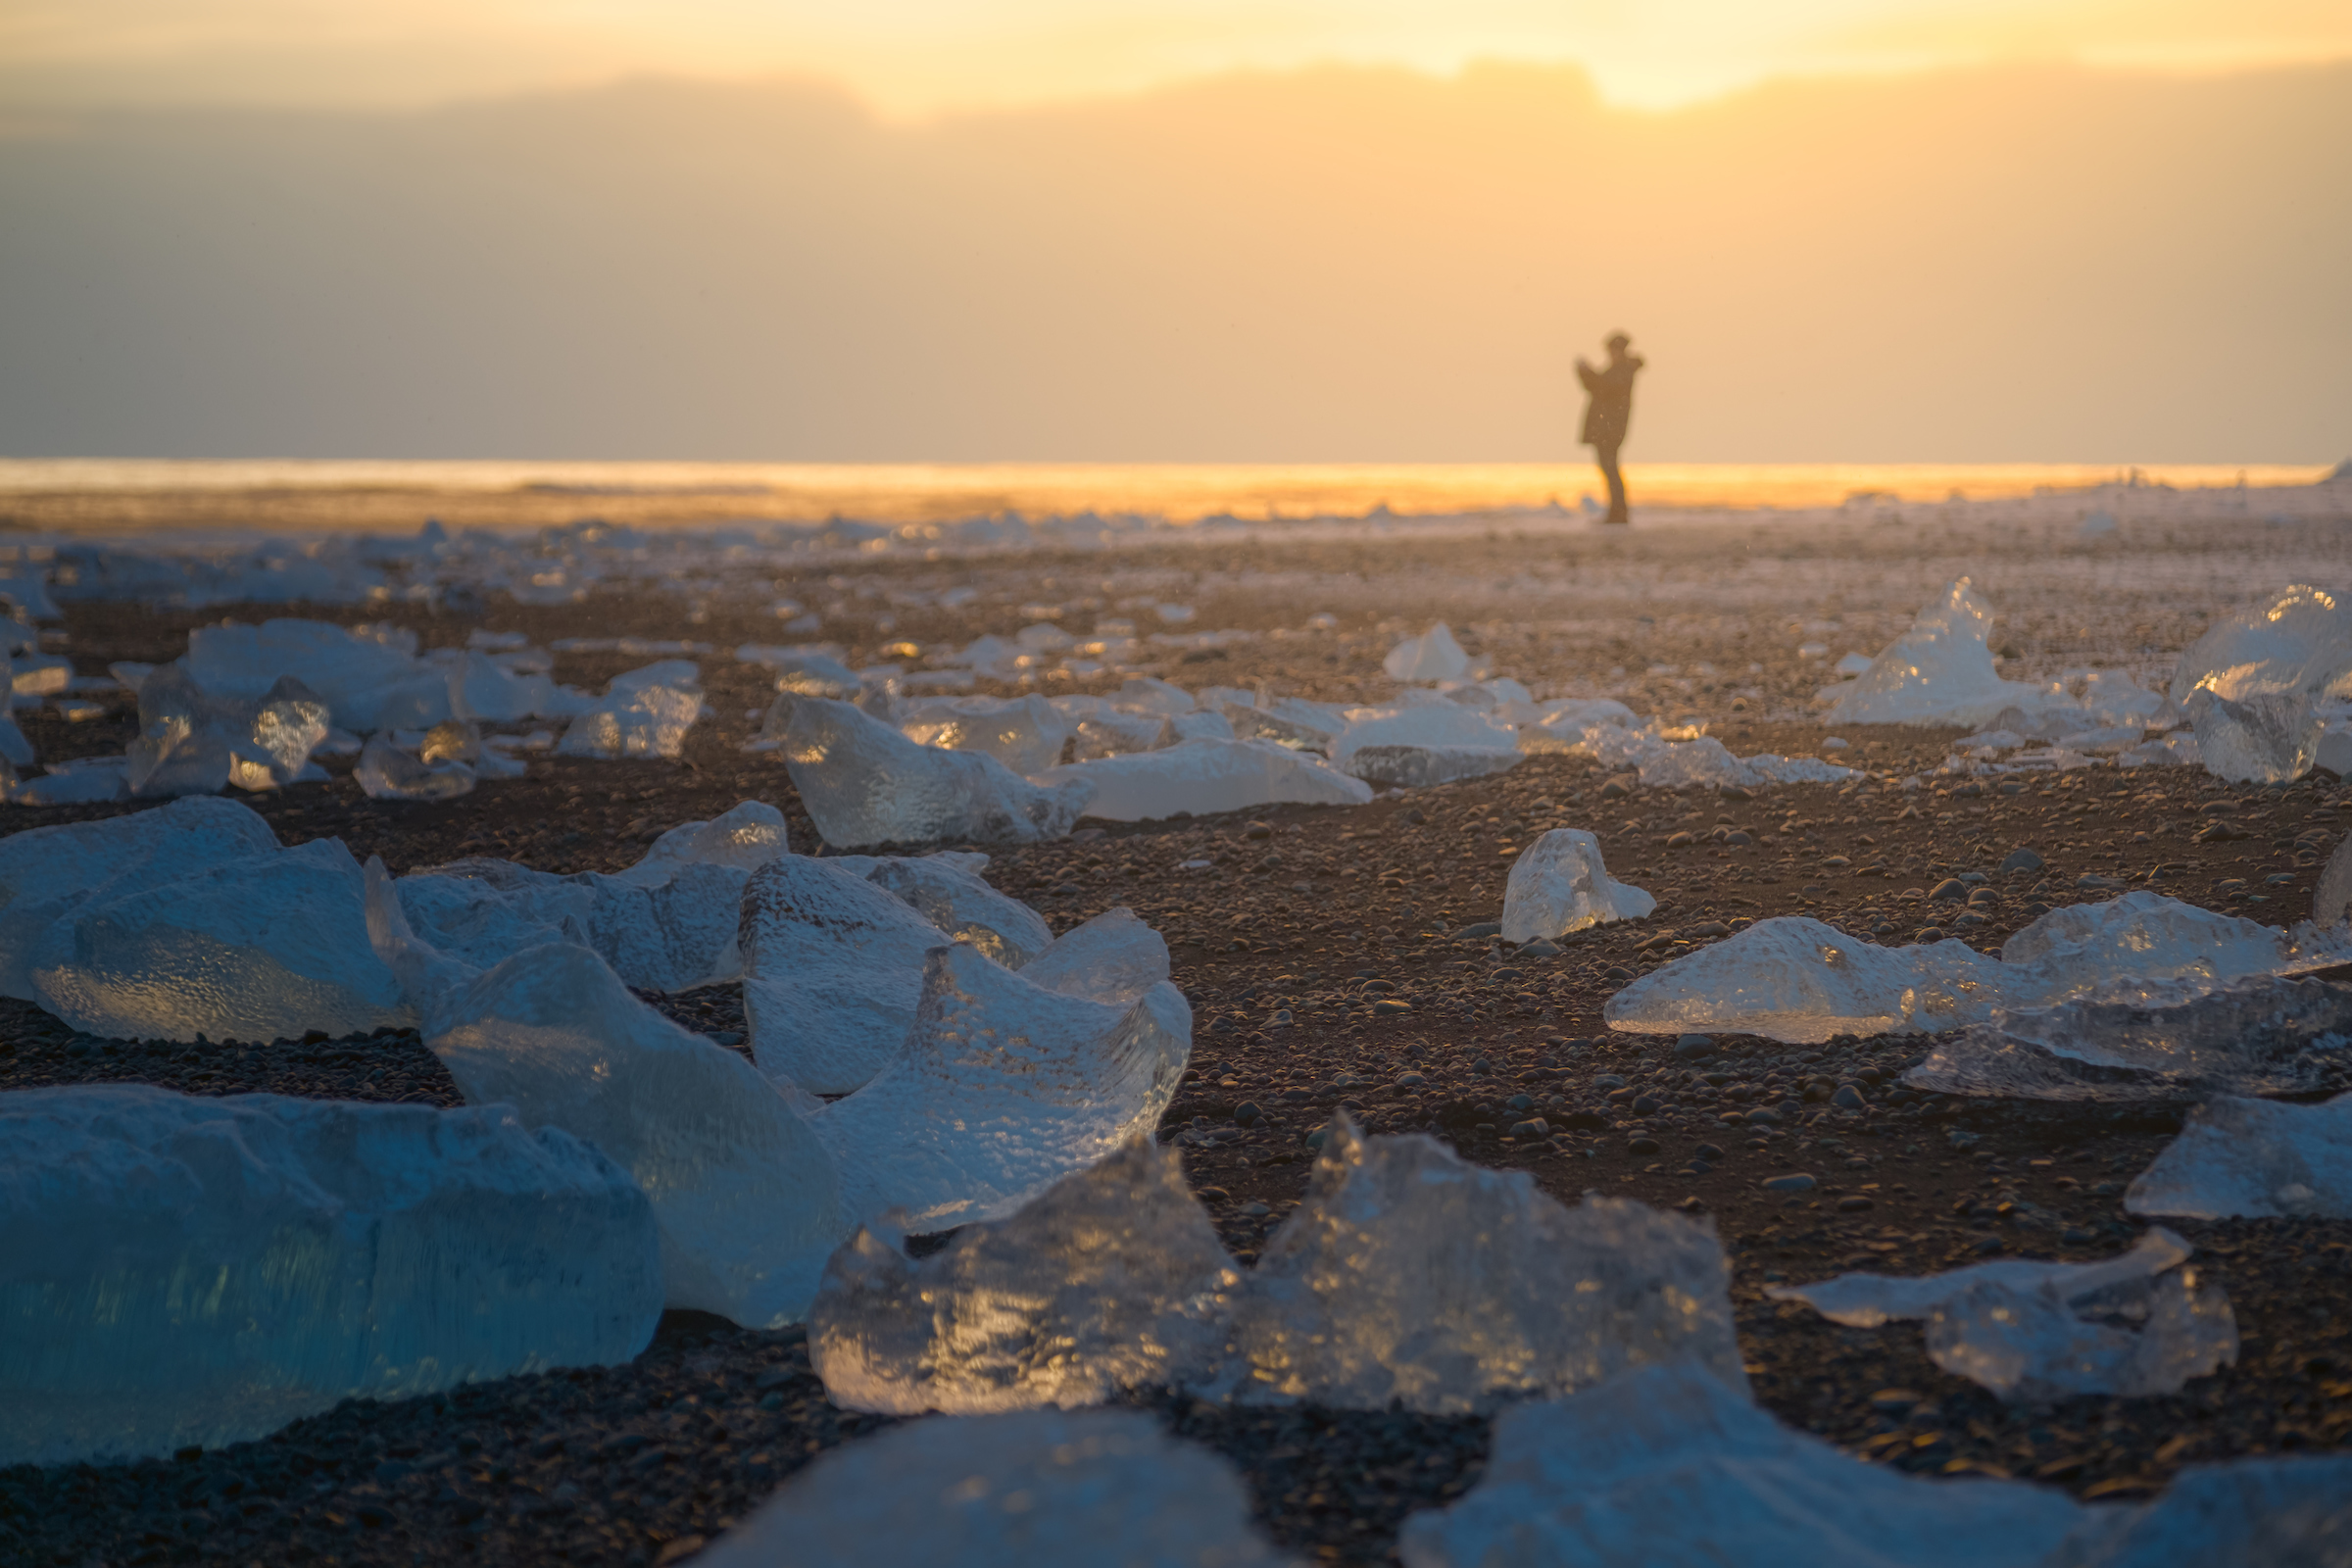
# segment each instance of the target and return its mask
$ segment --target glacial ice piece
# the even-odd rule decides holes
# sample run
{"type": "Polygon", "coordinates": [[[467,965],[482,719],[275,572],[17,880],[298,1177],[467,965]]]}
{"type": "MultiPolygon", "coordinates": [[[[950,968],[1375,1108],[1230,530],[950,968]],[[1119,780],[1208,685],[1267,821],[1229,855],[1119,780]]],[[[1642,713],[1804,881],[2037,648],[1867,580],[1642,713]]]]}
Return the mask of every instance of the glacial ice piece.
{"type": "Polygon", "coordinates": [[[2140,1507],[2087,1510],[2089,1517],[2034,1568],[2205,1568],[2222,1563],[2269,1568],[2340,1568],[2352,1531],[2352,1455],[2335,1454],[2242,1459],[2182,1469],[2156,1499],[2140,1507]]]}
{"type": "Polygon", "coordinates": [[[1165,940],[1125,906],[1116,906],[1074,927],[1021,968],[1024,980],[1054,992],[1126,1007],[1170,977],[1170,960],[1165,940]]]}
{"type": "Polygon", "coordinates": [[[1645,891],[1613,881],[1606,872],[1597,839],[1589,831],[1563,828],[1546,831],[1521,853],[1508,873],[1500,930],[1503,940],[1522,944],[1555,937],[1595,924],[1645,916],[1654,910],[1655,899],[1645,891]]]}
{"type": "Polygon", "coordinates": [[[51,764],[42,774],[21,779],[4,759],[0,759],[0,801],[30,807],[115,803],[129,799],[125,759],[117,756],[67,760],[51,764]]]}
{"type": "Polygon", "coordinates": [[[635,864],[612,874],[613,880],[648,888],[664,884],[689,863],[730,867],[748,874],[789,852],[787,821],[776,808],[760,801],[744,801],[710,820],[686,822],[662,833],[635,864]]]}
{"type": "Polygon", "coordinates": [[[264,1095],[201,1098],[129,1084],[0,1094],[0,1467],[167,1455],[179,1447],[248,1442],[349,1397],[396,1398],[554,1366],[627,1362],[651,1341],[662,1301],[660,1258],[649,1201],[625,1172],[588,1144],[554,1129],[527,1131],[507,1106],[459,1109],[326,1102],[264,1095]]]}
{"type": "MultiPolygon", "coordinates": [[[[1636,767],[1642,785],[1659,788],[1680,788],[1695,786],[1755,788],[1784,783],[1835,782],[1855,776],[1855,770],[1812,759],[1789,759],[1769,753],[1739,759],[1713,737],[1701,736],[1683,742],[1670,741],[1653,728],[1632,728],[1612,722],[1588,723],[1571,735],[1562,735],[1559,747],[1540,742],[1535,750],[1563,750],[1592,756],[1608,767],[1636,767]]],[[[1523,749],[1530,731],[1521,730],[1523,749]]]]}
{"type": "Polygon", "coordinates": [[[217,697],[202,690],[180,663],[160,667],[141,684],[139,695],[141,734],[125,748],[125,781],[134,796],[161,797],[216,792],[228,784],[255,791],[278,788],[301,777],[311,755],[327,734],[326,707],[299,678],[282,676],[257,698],[217,697]]]}
{"type": "Polygon", "coordinates": [[[2192,1111],[2182,1131],[2128,1188],[2124,1204],[2130,1212],[2152,1216],[2219,1219],[2316,1215],[2352,1218],[2352,1092],[2319,1104],[2301,1105],[2218,1096],[2192,1111]]]}
{"type": "Polygon", "coordinates": [[[0,710],[0,760],[18,769],[32,767],[37,760],[34,750],[12,714],[0,710]]]}
{"type": "Polygon", "coordinates": [[[2260,1095],[2305,1092],[2325,1087],[2330,1066],[2352,1060],[2352,989],[2264,974],[2211,990],[2198,983],[2135,985],[2123,1001],[2103,1001],[2096,992],[2044,1008],[1994,1012],[1990,1023],[1974,1026],[1931,1051],[1925,1061],[1904,1075],[1905,1086],[1925,1092],[2057,1101],[2116,1102],[2194,1099],[2214,1094],[2260,1095]]]}
{"type": "Polygon", "coordinates": [[[935,948],[926,957],[915,1020],[879,1070],[854,1094],[811,1114],[809,1122],[843,1169],[845,1203],[859,1218],[900,1213],[908,1229],[935,1230],[1010,1213],[1070,1170],[1092,1165],[1155,1125],[1178,1088],[1191,1049],[1192,1013],[1180,991],[1163,980],[1128,1002],[1102,1002],[1048,987],[999,965],[967,945],[935,948]]]}
{"type": "Polygon", "coordinates": [[[1098,698],[1055,698],[1054,704],[1073,725],[1069,756],[1076,761],[1152,750],[1174,744],[1176,737],[1172,718],[1164,714],[1115,708],[1098,698]]]}
{"type": "Polygon", "coordinates": [[[2157,1226],[2144,1234],[2130,1251],[2100,1263],[2073,1264],[2002,1259],[1922,1278],[1850,1273],[1813,1286],[1768,1286],[1769,1297],[1805,1301],[1827,1318],[1849,1327],[1874,1328],[1895,1320],[1927,1320],[1927,1351],[1937,1365],[2013,1400],[2052,1400],[2088,1393],[2137,1396],[2168,1394],[2237,1359],[2238,1336],[2226,1292],[2198,1281],[2187,1243],[2157,1226]]]}
{"type": "Polygon", "coordinates": [[[688,660],[665,660],[614,677],[604,695],[573,719],[557,747],[560,754],[609,759],[680,756],[687,731],[703,710],[698,666],[688,660]]]}
{"type": "Polygon", "coordinates": [[[809,1356],[831,1401],[846,1409],[913,1415],[930,1409],[959,1414],[1102,1403],[1126,1389],[1172,1386],[1214,1363],[1225,1345],[1224,1313],[1241,1277],[1184,1180],[1179,1154],[1139,1138],[1102,1162],[1067,1176],[1006,1220],[966,1226],[938,1253],[913,1261],[897,1246],[895,1232],[862,1229],[833,1256],[809,1312],[809,1356]]]}
{"type": "Polygon", "coordinates": [[[1418,787],[1499,773],[1524,760],[1514,730],[1470,707],[1438,697],[1390,707],[1349,710],[1348,726],[1331,745],[1331,764],[1344,773],[1379,784],[1418,787]]]}
{"type": "Polygon", "coordinates": [[[1372,799],[1372,788],[1312,757],[1264,740],[1196,740],[1152,750],[1065,764],[1039,774],[1038,783],[1055,785],[1081,781],[1091,789],[1085,815],[1111,821],[1158,820],[1186,811],[1198,815],[1252,808],[1274,804],[1359,805],[1372,799]]]}
{"type": "Polygon", "coordinates": [[[876,860],[866,879],[911,907],[949,940],[964,941],[1007,968],[1019,968],[1054,945],[1054,936],[1043,918],[1027,906],[997,891],[974,872],[953,862],[961,858],[942,855],[916,858],[883,858],[876,860]]]}
{"type": "Polygon", "coordinates": [[[1625,730],[1638,726],[1640,721],[1630,709],[1612,699],[1561,699],[1540,704],[1541,718],[1518,724],[1517,745],[1530,755],[1590,752],[1588,732],[1603,726],[1625,730]]]}
{"type": "Polygon", "coordinates": [[[1348,723],[1346,706],[1318,703],[1288,696],[1254,707],[1228,706],[1224,710],[1238,737],[1262,739],[1302,750],[1327,752],[1348,723]]]}
{"type": "Polygon", "coordinates": [[[1408,637],[1392,649],[1383,661],[1383,668],[1391,678],[1400,682],[1430,683],[1462,679],[1469,671],[1469,661],[1445,622],[1437,622],[1421,637],[1408,637]]]}
{"type": "Polygon", "coordinates": [[[941,1418],[901,1426],[823,1454],[696,1560],[704,1568],[1287,1568],[1289,1560],[1264,1541],[1251,1522],[1249,1497],[1231,1466],[1214,1452],[1167,1436],[1154,1418],[1139,1410],[1094,1410],[941,1418]]]}
{"type": "Polygon", "coordinates": [[[536,716],[557,716],[560,707],[555,684],[545,668],[517,670],[509,663],[518,656],[466,651],[458,653],[446,665],[446,677],[451,693],[452,717],[510,723],[536,716]]]}
{"type": "Polygon", "coordinates": [[[1666,1564],[1739,1565],[1742,1568],[1979,1568],[2038,1563],[2093,1513],[2056,1488],[1973,1477],[1933,1480],[1859,1460],[1799,1429],[1789,1428],[1701,1368],[1667,1363],[1631,1370],[1564,1398],[1517,1404],[1495,1418],[1489,1461],[1478,1485],[1448,1508],[1415,1513],[1403,1525],[1397,1550],[1406,1568],[1646,1568],[1666,1564]]]}
{"type": "Polygon", "coordinates": [[[1198,711],[1172,717],[1169,722],[1174,742],[1197,741],[1232,741],[1238,738],[1233,722],[1220,711],[1198,711]]]}
{"type": "Polygon", "coordinates": [[[783,750],[791,777],[824,841],[838,848],[952,840],[981,843],[1032,843],[1065,837],[1091,798],[1091,787],[1081,779],[1065,778],[1047,788],[1030,784],[990,756],[922,747],[847,703],[806,698],[795,703],[783,750]]]}
{"type": "Polygon", "coordinates": [[[1910,628],[1873,660],[1872,668],[1840,691],[1830,710],[1831,721],[1839,724],[1874,722],[1915,725],[1980,725],[1992,718],[2006,706],[2037,704],[2043,694],[2034,684],[2004,681],[1995,672],[1987,641],[1992,610],[1965,577],[1952,582],[1938,602],[1922,611],[1910,628]]]}
{"type": "Polygon", "coordinates": [[[2290,585],[2266,604],[2257,604],[2217,619],[2180,658],[2170,689],[2173,701],[2185,705],[2198,690],[2237,703],[2259,696],[2352,697],[2352,609],[2335,595],[2306,584],[2290,585]]]}
{"type": "Polygon", "coordinates": [[[363,873],[339,839],[321,839],[297,847],[192,868],[174,864],[170,881],[127,873],[95,893],[32,946],[26,959],[30,990],[41,1006],[75,1029],[110,1038],[268,1042],[318,1029],[334,1037],[414,1023],[396,981],[369,949],[363,913],[363,873]]]}
{"type": "Polygon", "coordinates": [[[1198,704],[1193,694],[1175,684],[1150,676],[1131,676],[1124,681],[1120,689],[1110,700],[1118,707],[1137,711],[1153,712],[1170,718],[1196,710],[1198,704]]]}
{"type": "Polygon", "coordinates": [[[1056,764],[1074,726],[1042,696],[1033,694],[1013,699],[975,697],[930,701],[912,705],[900,716],[900,731],[920,745],[992,756],[1017,774],[1035,775],[1056,764]]]}
{"type": "Polygon", "coordinates": [[[2327,933],[2305,925],[2287,933],[2139,890],[2104,904],[2068,906],[2045,914],[2010,938],[1996,960],[1953,939],[1887,950],[1805,917],[1772,917],[1642,977],[1611,996],[1602,1012],[1612,1028],[1638,1033],[1740,1032],[1791,1043],[1819,1043],[1837,1034],[1932,1033],[1987,1021],[1995,1010],[2046,1007],[2094,992],[2108,1001],[2130,1000],[2124,982],[2185,982],[2160,993],[2171,998],[2248,976],[2294,973],[2328,966],[2352,956],[2352,933],[2327,933]]]}
{"type": "Polygon", "coordinates": [[[231,621],[191,630],[185,663],[187,672],[204,691],[225,698],[261,699],[280,678],[293,675],[327,705],[332,723],[361,733],[388,727],[423,728],[450,716],[448,673],[416,658],[416,633],[365,627],[358,633],[328,622],[280,618],[257,626],[231,621]]]}
{"type": "Polygon", "coordinates": [[[2352,834],[2348,836],[2329,857],[2315,887],[2312,906],[2312,923],[2323,932],[2346,927],[2348,916],[2352,916],[2352,834]]]}
{"type": "Polygon", "coordinates": [[[1235,1301],[1230,1357],[1201,1390],[1257,1403],[1298,1400],[1348,1408],[1403,1407],[1437,1414],[1488,1410],[1515,1398],[1571,1392],[1637,1365],[1683,1360],[1702,1365],[1738,1389],[1746,1388],[1728,1297],[1728,1272],[1710,1221],[1658,1211],[1633,1200],[1592,1195],[1572,1210],[1536,1190],[1530,1175],[1476,1167],[1426,1136],[1360,1139],[1343,1115],[1334,1118],[1303,1201],[1273,1235],[1235,1301]]]}
{"type": "Polygon", "coordinates": [[[379,732],[368,738],[354,771],[355,779],[368,798],[430,801],[451,799],[469,793],[475,787],[477,775],[466,762],[452,760],[429,762],[396,745],[388,732],[379,732]]]}
{"type": "Polygon", "coordinates": [[[2191,693],[2185,705],[2194,729],[2199,759],[2209,772],[2231,783],[2288,784],[2310,771],[2317,760],[2324,724],[2303,693],[2263,693],[2232,700],[2202,689],[2191,693]]]}
{"type": "Polygon", "coordinates": [[[748,645],[735,651],[738,660],[761,663],[775,670],[774,686],[777,691],[845,701],[857,698],[863,686],[862,678],[833,656],[812,649],[758,648],[748,645]]]}

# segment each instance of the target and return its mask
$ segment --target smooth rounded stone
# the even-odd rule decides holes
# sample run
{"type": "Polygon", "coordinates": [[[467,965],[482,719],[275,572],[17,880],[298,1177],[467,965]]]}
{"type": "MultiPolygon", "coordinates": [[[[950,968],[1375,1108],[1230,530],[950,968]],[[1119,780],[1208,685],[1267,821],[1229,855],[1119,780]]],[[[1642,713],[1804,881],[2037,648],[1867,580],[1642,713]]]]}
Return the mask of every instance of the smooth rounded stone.
{"type": "Polygon", "coordinates": [[[1476,922],[1462,927],[1452,933],[1452,940],[1477,940],[1499,935],[1501,928],[1499,922],[1476,922]]]}
{"type": "Polygon", "coordinates": [[[1505,940],[1523,944],[1556,937],[1603,923],[1645,917],[1655,910],[1655,899],[1645,891],[1613,881],[1606,872],[1597,839],[1586,830],[1561,828],[1545,831],[1516,858],[1506,879],[1504,909],[1498,932],[1505,940]]]}
{"type": "Polygon", "coordinates": [[[202,1098],[129,1084],[0,1094],[0,1465],[148,1456],[250,1441],[351,1397],[399,1398],[553,1366],[624,1363],[650,1343],[662,1305],[662,1270],[652,1209],[635,1182],[595,1148],[560,1130],[528,1131],[509,1106],[458,1109],[311,1101],[265,1095],[202,1098]]]}
{"type": "Polygon", "coordinates": [[[1678,1037],[1674,1047],[1674,1054],[1680,1059],[1695,1059],[1715,1054],[1718,1049],[1718,1043],[1713,1037],[1702,1034],[1686,1034],[1678,1037]]]}
{"type": "Polygon", "coordinates": [[[892,842],[1031,843],[1064,838],[1092,799],[1092,787],[1080,778],[1063,778],[1049,787],[1033,785],[988,755],[923,747],[850,704],[815,698],[794,699],[781,749],[794,783],[825,843],[848,850],[892,842]]]}
{"type": "Polygon", "coordinates": [[[2000,863],[1998,868],[2001,873],[2007,875],[2037,871],[2045,868],[2046,863],[2042,857],[2032,849],[2022,847],[2011,852],[2000,863]]]}
{"type": "Polygon", "coordinates": [[[1152,1415],[1135,1410],[1041,1411],[940,1418],[904,1425],[823,1454],[695,1560],[709,1568],[1282,1568],[1288,1560],[1256,1533],[1247,1492],[1231,1466],[1210,1450],[1171,1438],[1152,1415]]]}
{"type": "Polygon", "coordinates": [[[1969,893],[1969,886],[1956,877],[1943,879],[1932,889],[1928,896],[1931,902],[1965,901],[1969,893]]]}
{"type": "Polygon", "coordinates": [[[1859,1112],[1868,1110],[1870,1106],[1858,1089],[1853,1084],[1842,1084],[1838,1087],[1832,1097],[1831,1102],[1839,1108],[1859,1112]]]}
{"type": "Polygon", "coordinates": [[[1790,1173],[1764,1179],[1759,1185],[1763,1191],[1779,1194],[1794,1194],[1812,1191],[1818,1184],[1816,1178],[1806,1173],[1790,1173]]]}

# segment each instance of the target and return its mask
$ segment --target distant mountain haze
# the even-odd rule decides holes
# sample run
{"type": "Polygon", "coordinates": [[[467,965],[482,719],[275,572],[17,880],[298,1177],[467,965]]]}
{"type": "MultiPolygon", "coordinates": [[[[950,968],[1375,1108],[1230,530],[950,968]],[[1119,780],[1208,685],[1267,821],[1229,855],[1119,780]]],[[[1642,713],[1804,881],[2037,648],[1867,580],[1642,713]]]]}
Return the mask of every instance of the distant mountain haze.
{"type": "Polygon", "coordinates": [[[2050,67],[1780,83],[1673,113],[1612,110],[1570,69],[1489,66],[1447,80],[1373,68],[1228,76],[1138,95],[889,123],[824,86],[661,81],[395,114],[193,110],[0,121],[0,455],[778,460],[1557,461],[1579,458],[1574,358],[1622,325],[1645,359],[1625,455],[1635,461],[2330,463],[2352,450],[2352,65],[2179,78],[2050,67]]]}

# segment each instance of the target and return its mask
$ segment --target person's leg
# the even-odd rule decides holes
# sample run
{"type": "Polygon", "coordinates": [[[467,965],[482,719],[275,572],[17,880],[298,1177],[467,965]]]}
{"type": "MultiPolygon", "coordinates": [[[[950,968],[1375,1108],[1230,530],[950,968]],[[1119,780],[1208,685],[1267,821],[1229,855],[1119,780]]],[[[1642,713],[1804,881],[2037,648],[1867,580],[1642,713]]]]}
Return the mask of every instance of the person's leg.
{"type": "Polygon", "coordinates": [[[1618,459],[1619,447],[1614,443],[1595,447],[1597,461],[1605,479],[1609,497],[1608,511],[1604,519],[1605,524],[1624,525],[1630,522],[1626,493],[1618,459]]]}

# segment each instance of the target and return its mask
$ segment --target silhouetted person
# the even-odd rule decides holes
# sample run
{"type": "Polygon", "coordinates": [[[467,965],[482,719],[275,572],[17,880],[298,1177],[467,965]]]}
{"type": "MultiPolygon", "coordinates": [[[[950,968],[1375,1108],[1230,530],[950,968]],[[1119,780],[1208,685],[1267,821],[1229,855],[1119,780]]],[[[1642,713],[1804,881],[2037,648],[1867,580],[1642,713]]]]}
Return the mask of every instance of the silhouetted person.
{"type": "Polygon", "coordinates": [[[1629,425],[1634,378],[1646,362],[1628,352],[1630,337],[1620,330],[1604,340],[1610,358],[1605,366],[1596,369],[1581,357],[1577,361],[1577,373],[1589,396],[1580,440],[1593,447],[1608,488],[1609,504],[1604,523],[1620,525],[1629,523],[1628,505],[1618,456],[1629,425]]]}

